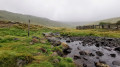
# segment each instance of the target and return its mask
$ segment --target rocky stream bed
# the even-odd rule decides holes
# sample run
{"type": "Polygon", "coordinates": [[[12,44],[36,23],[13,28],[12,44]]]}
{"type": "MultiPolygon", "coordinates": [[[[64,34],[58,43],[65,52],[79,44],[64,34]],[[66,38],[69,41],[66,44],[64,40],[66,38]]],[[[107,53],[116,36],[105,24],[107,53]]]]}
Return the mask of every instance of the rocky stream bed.
{"type": "MultiPolygon", "coordinates": [[[[67,48],[64,44],[65,48],[63,50],[64,55],[61,54],[61,56],[65,57],[69,57],[73,58],[75,64],[79,67],[120,67],[120,38],[114,38],[98,37],[89,36],[83,37],[61,37],[63,36],[59,37],[54,37],[55,36],[51,37],[47,37],[48,41],[52,43],[54,46],[58,46],[62,43],[67,44],[67,48]]],[[[57,35],[59,34],[55,34],[53,35],[57,35]]],[[[47,35],[45,34],[44,34],[45,36],[47,35]]]]}

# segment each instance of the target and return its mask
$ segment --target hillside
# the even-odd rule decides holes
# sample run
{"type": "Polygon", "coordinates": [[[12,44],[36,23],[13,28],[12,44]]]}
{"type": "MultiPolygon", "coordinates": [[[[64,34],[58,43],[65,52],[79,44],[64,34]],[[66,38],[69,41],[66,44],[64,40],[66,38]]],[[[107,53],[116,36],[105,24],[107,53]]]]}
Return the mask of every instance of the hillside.
{"type": "Polygon", "coordinates": [[[99,24],[101,22],[111,23],[115,23],[120,20],[120,17],[115,17],[117,18],[113,18],[102,20],[94,22],[93,24],[99,24]]]}
{"type": "Polygon", "coordinates": [[[26,15],[15,13],[10,12],[6,11],[0,10],[0,20],[5,20],[9,21],[7,20],[11,21],[15,21],[20,22],[27,23],[30,18],[32,24],[43,25],[48,26],[61,27],[66,27],[71,26],[63,23],[62,23],[50,20],[46,18],[36,17],[37,16],[26,15]]]}

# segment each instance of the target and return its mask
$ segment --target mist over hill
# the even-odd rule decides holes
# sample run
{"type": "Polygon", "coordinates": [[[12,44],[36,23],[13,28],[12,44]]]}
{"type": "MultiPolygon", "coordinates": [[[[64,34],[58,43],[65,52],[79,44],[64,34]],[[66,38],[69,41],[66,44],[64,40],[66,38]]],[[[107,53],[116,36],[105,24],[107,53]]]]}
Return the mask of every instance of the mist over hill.
{"type": "Polygon", "coordinates": [[[0,20],[13,21],[15,21],[24,23],[28,23],[29,18],[31,20],[31,24],[34,24],[47,26],[60,27],[71,27],[71,25],[59,22],[47,19],[47,18],[38,17],[30,15],[26,15],[22,14],[14,13],[8,11],[0,10],[0,20]]]}

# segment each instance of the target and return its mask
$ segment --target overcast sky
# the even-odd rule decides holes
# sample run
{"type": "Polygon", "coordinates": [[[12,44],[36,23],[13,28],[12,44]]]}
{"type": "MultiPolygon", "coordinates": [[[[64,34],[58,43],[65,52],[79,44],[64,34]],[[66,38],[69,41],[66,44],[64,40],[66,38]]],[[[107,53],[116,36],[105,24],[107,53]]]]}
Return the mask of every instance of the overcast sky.
{"type": "Polygon", "coordinates": [[[48,18],[52,20],[61,21],[75,22],[80,21],[94,21],[110,18],[116,17],[120,17],[120,0],[0,0],[0,10],[5,10],[18,13],[26,14],[42,17],[48,18]]]}

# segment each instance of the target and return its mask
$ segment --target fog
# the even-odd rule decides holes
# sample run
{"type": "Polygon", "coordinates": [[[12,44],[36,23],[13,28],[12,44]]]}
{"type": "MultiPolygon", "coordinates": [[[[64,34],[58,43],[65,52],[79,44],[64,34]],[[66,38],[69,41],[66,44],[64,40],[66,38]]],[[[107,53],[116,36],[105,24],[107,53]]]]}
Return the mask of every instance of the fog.
{"type": "Polygon", "coordinates": [[[120,0],[0,0],[0,10],[5,10],[17,13],[27,14],[36,16],[43,17],[53,20],[57,21],[70,22],[85,22],[87,23],[91,21],[95,21],[111,18],[116,17],[120,17],[120,0]]]}

